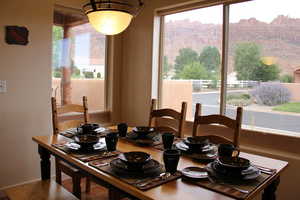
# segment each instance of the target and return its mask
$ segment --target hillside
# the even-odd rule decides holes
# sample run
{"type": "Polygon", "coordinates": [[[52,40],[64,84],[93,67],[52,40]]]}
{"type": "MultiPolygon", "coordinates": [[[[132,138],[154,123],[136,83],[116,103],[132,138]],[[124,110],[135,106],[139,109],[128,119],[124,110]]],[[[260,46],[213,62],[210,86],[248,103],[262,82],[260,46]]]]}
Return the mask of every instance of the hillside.
{"type": "MultiPolygon", "coordinates": [[[[284,16],[279,16],[269,24],[267,23],[261,22],[253,18],[246,20],[242,20],[237,23],[231,23],[230,25],[229,60],[229,72],[232,72],[233,66],[234,45],[241,42],[254,42],[258,44],[262,47],[263,56],[271,56],[277,58],[277,62],[281,69],[283,74],[285,73],[292,74],[295,68],[300,67],[300,19],[295,19],[284,16]]],[[[203,47],[210,45],[215,46],[221,51],[222,39],[222,25],[204,24],[196,21],[182,20],[180,21],[171,21],[166,23],[165,28],[165,53],[168,57],[169,62],[173,63],[179,51],[179,49],[188,47],[193,49],[200,53],[203,47]]]]}

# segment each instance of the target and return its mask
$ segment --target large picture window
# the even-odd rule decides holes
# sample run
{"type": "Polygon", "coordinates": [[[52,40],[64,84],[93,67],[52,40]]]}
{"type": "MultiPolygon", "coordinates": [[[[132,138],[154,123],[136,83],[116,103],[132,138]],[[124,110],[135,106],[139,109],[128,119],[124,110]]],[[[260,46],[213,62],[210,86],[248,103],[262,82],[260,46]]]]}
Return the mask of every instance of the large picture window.
{"type": "Polygon", "coordinates": [[[80,14],[69,13],[68,11],[59,9],[55,11],[54,17],[53,36],[52,77],[52,96],[57,97],[57,102],[63,105],[66,104],[82,104],[82,96],[87,96],[89,109],[92,112],[102,111],[105,110],[105,81],[106,73],[105,66],[106,40],[105,36],[94,30],[92,26],[87,22],[85,17],[80,14]]]}
{"type": "Polygon", "coordinates": [[[291,0],[282,1],[254,0],[240,3],[212,6],[181,12],[169,14],[162,14],[161,21],[163,27],[161,36],[162,46],[160,50],[161,56],[161,70],[160,99],[162,107],[170,107],[178,109],[182,100],[188,102],[187,120],[192,120],[196,103],[201,103],[203,108],[202,115],[218,113],[233,117],[237,106],[242,106],[244,109],[243,124],[245,128],[255,129],[259,128],[299,132],[300,108],[300,15],[297,10],[298,2],[291,0]]]}

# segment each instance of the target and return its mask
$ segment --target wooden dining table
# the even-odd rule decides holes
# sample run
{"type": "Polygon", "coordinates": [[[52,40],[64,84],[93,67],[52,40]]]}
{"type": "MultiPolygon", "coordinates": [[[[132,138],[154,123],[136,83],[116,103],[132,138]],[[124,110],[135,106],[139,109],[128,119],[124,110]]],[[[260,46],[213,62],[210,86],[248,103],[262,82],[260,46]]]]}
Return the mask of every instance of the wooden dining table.
{"type": "MultiPolygon", "coordinates": [[[[109,196],[110,200],[117,199],[117,195],[118,191],[136,199],[147,200],[171,200],[193,200],[197,199],[214,200],[229,200],[236,199],[209,189],[178,179],[153,188],[145,191],[140,190],[116,177],[90,166],[87,162],[83,162],[69,154],[54,147],[53,144],[56,144],[70,141],[70,139],[58,134],[57,135],[47,136],[36,136],[31,139],[38,144],[38,150],[40,157],[41,179],[44,180],[50,179],[51,175],[50,168],[50,156],[58,157],[73,166],[79,169],[86,175],[91,177],[94,181],[107,187],[110,191],[109,196]]],[[[279,185],[281,173],[287,168],[288,164],[287,162],[257,155],[241,152],[241,156],[250,160],[252,164],[269,168],[276,169],[276,172],[274,173],[254,190],[250,192],[246,199],[252,199],[262,191],[262,200],[275,200],[277,186],[279,185]]],[[[164,152],[152,147],[141,147],[120,138],[117,147],[118,150],[123,152],[136,151],[142,151],[150,154],[152,158],[162,163],[162,153],[164,152]]],[[[195,166],[202,167],[206,164],[182,156],[179,162],[178,169],[181,170],[186,167],[195,166]]]]}

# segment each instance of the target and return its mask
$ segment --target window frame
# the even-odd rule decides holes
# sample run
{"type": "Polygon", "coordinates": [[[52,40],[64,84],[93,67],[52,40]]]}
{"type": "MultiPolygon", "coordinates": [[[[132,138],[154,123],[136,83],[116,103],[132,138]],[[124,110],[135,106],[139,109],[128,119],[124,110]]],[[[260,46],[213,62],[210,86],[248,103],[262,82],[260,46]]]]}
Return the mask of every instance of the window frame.
{"type": "MultiPolygon", "coordinates": [[[[153,68],[158,68],[158,70],[152,70],[153,72],[158,71],[159,74],[152,74],[152,80],[158,79],[157,84],[152,83],[152,98],[158,98],[158,107],[162,108],[162,86],[163,80],[162,73],[163,64],[164,42],[164,34],[165,16],[168,15],[197,9],[210,7],[220,5],[222,5],[223,9],[222,42],[221,69],[220,67],[221,76],[220,99],[220,107],[219,114],[224,115],[226,114],[226,107],[227,85],[227,81],[229,44],[229,29],[230,5],[238,3],[242,3],[254,0],[203,0],[199,2],[178,4],[174,6],[156,9],[154,12],[154,22],[153,51],[153,60],[158,60],[158,63],[153,62],[153,68]],[[154,48],[158,46],[158,50],[154,48]],[[160,34],[156,34],[157,31],[160,34]]],[[[254,125],[250,125],[242,124],[242,128],[248,132],[259,132],[283,135],[290,136],[295,136],[295,132],[288,131],[284,130],[274,129],[262,127],[258,127],[254,125]]],[[[186,120],[190,123],[193,123],[193,121],[186,120]]]]}
{"type": "MultiPolygon", "coordinates": [[[[109,115],[112,105],[112,101],[109,100],[111,99],[108,95],[112,95],[111,88],[109,83],[110,81],[108,80],[112,79],[109,65],[112,65],[109,61],[110,56],[109,53],[109,49],[111,49],[112,44],[110,41],[110,37],[106,35],[105,36],[105,51],[104,49],[105,56],[104,54],[105,60],[105,65],[104,70],[105,68],[104,85],[104,108],[103,110],[93,111],[89,110],[89,114],[96,115],[96,116],[109,115]]],[[[67,7],[57,4],[56,5],[55,3],[53,13],[56,9],[61,10],[65,10],[69,12],[76,13],[77,13],[82,16],[82,13],[80,9],[78,9],[67,7]]],[[[74,22],[72,23],[72,27],[89,23],[87,19],[84,21],[74,22]]],[[[52,26],[58,26],[64,28],[64,25],[60,23],[56,23],[55,18],[54,19],[52,26]]],[[[53,69],[51,65],[51,88],[52,86],[52,79],[53,79],[52,75],[52,71],[53,69]]],[[[79,115],[75,113],[75,114],[70,115],[70,117],[75,117],[79,115]]]]}

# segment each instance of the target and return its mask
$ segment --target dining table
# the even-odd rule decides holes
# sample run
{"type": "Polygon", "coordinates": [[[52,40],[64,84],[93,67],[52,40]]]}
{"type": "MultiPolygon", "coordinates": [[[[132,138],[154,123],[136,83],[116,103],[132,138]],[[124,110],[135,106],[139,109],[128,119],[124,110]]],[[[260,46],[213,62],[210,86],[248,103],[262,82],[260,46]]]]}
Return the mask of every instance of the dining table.
{"type": "MultiPolygon", "coordinates": [[[[287,167],[288,166],[288,162],[243,152],[239,152],[241,157],[249,159],[253,165],[260,166],[267,169],[273,169],[275,172],[270,175],[258,186],[242,198],[236,198],[221,192],[217,192],[206,187],[202,187],[198,185],[180,178],[177,179],[147,190],[140,190],[133,185],[123,181],[119,178],[96,168],[74,156],[55,147],[55,144],[62,144],[71,141],[71,139],[59,134],[54,135],[44,136],[35,136],[31,139],[37,143],[40,159],[41,179],[46,180],[51,178],[51,156],[56,157],[66,162],[72,166],[79,169],[84,174],[92,178],[93,181],[108,188],[109,190],[109,199],[114,200],[118,199],[123,195],[130,197],[133,199],[150,200],[183,200],[193,200],[197,199],[214,200],[250,199],[252,199],[261,194],[263,200],[276,200],[276,190],[280,182],[280,176],[287,167]]],[[[117,150],[121,152],[140,151],[150,154],[152,158],[162,163],[163,163],[163,151],[151,146],[140,146],[120,138],[117,145],[117,150]]],[[[205,167],[207,164],[184,156],[181,156],[178,166],[179,171],[187,167],[205,167]]]]}

